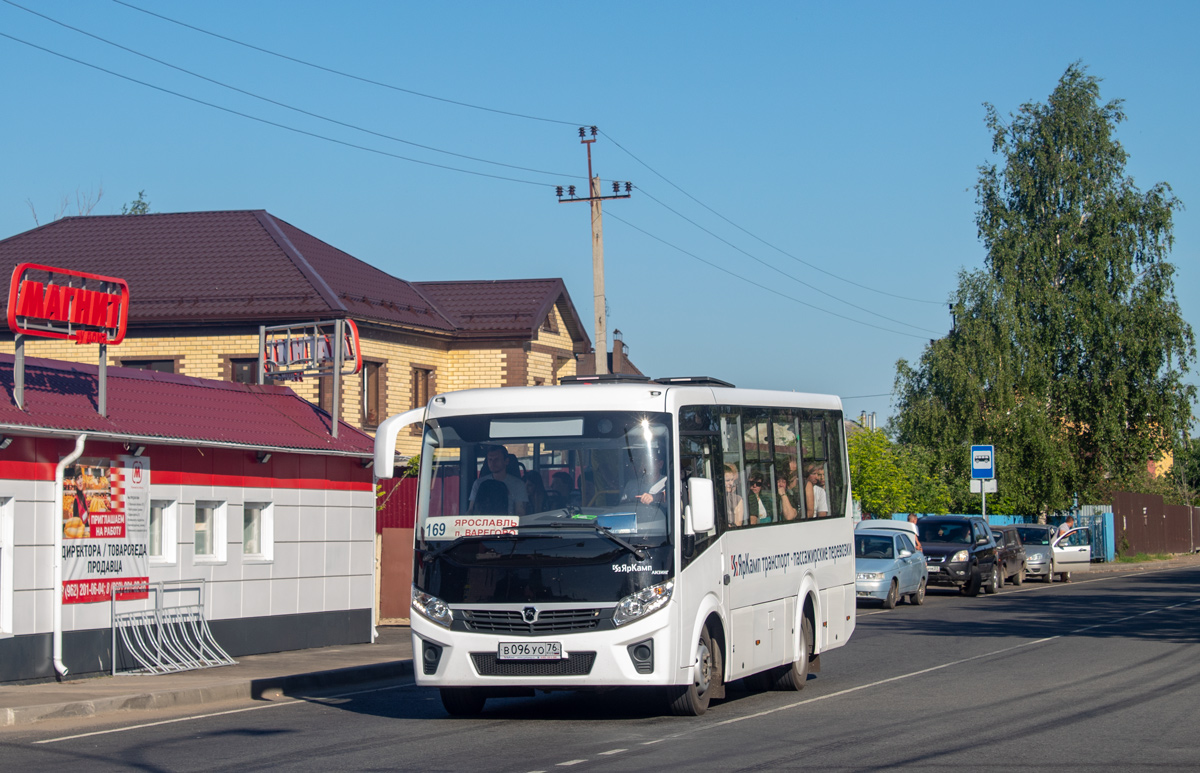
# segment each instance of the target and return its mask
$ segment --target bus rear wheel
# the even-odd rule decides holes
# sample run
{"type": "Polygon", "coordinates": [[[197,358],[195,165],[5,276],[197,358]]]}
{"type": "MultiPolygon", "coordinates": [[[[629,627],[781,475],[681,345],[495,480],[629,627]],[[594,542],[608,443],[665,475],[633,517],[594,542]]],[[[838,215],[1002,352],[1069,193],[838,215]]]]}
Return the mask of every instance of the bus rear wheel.
{"type": "Polygon", "coordinates": [[[784,691],[797,691],[803,688],[807,679],[813,639],[813,632],[811,620],[806,615],[802,617],[801,630],[800,655],[797,661],[789,666],[784,666],[776,671],[773,685],[774,689],[784,691]]]}
{"type": "Polygon", "coordinates": [[[440,688],[440,695],[444,708],[450,715],[460,717],[471,717],[480,715],[486,702],[486,696],[480,691],[470,688],[440,688]]]}
{"type": "Polygon", "coordinates": [[[709,706],[715,681],[721,677],[717,672],[717,665],[720,661],[719,654],[714,652],[714,646],[706,625],[702,630],[698,643],[696,664],[694,678],[691,684],[671,686],[667,688],[669,705],[672,714],[680,716],[698,716],[704,714],[709,706]]]}

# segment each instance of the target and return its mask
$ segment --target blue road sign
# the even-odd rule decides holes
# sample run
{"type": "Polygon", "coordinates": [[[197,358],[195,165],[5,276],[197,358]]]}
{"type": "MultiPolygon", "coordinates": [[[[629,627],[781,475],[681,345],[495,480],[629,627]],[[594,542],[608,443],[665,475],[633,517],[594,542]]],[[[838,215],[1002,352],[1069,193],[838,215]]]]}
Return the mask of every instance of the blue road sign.
{"type": "Polygon", "coordinates": [[[977,445],[971,447],[971,470],[973,479],[990,479],[995,478],[994,447],[990,445],[977,445]]]}

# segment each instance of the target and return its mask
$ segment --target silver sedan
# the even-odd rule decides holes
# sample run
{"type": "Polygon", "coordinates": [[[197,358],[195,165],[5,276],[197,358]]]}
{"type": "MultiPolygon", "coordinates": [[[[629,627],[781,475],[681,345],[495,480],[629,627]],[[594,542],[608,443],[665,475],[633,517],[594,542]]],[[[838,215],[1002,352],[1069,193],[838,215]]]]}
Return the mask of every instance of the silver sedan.
{"type": "Polygon", "coordinates": [[[856,571],[856,597],[861,600],[880,600],[885,608],[893,609],[901,597],[907,597],[909,603],[919,605],[923,603],[926,594],[927,570],[923,554],[918,550],[907,533],[888,530],[856,529],[854,536],[856,571]]]}

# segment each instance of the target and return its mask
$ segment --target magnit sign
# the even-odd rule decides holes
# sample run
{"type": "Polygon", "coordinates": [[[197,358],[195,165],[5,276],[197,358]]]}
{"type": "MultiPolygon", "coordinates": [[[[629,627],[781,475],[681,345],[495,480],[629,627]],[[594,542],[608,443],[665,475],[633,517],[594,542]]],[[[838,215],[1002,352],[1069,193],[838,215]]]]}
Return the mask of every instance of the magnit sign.
{"type": "Polygon", "coordinates": [[[129,287],[123,279],[24,262],[14,268],[8,300],[8,327],[15,333],[73,341],[80,344],[93,343],[120,344],[125,336],[129,310],[129,287]]]}

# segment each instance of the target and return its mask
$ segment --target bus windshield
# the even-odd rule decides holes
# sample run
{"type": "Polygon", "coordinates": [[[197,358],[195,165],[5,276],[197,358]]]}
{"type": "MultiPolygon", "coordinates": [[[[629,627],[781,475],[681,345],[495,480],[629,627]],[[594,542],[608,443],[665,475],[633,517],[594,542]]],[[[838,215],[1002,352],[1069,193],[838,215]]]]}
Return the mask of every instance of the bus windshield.
{"type": "Polygon", "coordinates": [[[464,563],[484,562],[489,566],[523,566],[645,558],[647,549],[671,545],[671,520],[668,516],[672,500],[670,415],[627,412],[582,412],[570,414],[500,414],[441,417],[427,422],[423,439],[416,528],[418,549],[464,563]]]}

